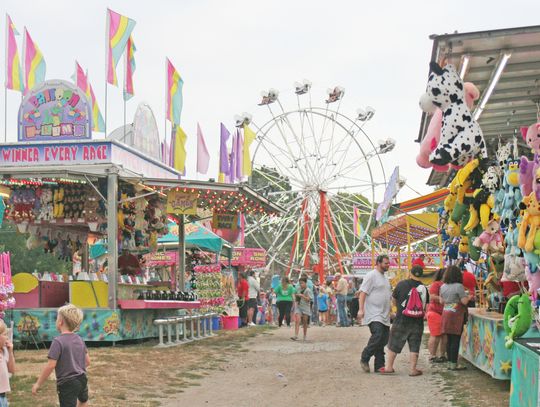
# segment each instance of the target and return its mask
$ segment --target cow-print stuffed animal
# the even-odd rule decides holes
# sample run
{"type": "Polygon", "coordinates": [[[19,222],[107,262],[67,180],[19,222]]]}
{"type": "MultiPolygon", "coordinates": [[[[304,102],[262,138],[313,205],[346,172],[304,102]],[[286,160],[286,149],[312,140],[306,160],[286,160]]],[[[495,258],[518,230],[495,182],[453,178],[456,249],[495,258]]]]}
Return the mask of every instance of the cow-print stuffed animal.
{"type": "Polygon", "coordinates": [[[447,65],[443,68],[433,61],[430,65],[431,70],[425,94],[420,98],[420,106],[426,112],[432,112],[435,107],[439,107],[443,113],[443,119],[439,143],[435,149],[430,155],[430,162],[436,165],[443,165],[450,164],[458,166],[462,166],[476,157],[487,158],[487,151],[482,132],[479,125],[473,118],[470,110],[464,101],[464,89],[463,82],[452,65],[447,65]]]}

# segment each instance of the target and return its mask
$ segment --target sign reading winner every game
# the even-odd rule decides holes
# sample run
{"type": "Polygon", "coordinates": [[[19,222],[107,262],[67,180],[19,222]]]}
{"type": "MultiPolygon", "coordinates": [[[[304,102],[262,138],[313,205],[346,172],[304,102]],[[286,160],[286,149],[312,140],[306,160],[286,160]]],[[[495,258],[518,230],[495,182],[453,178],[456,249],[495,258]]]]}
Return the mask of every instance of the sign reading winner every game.
{"type": "Polygon", "coordinates": [[[23,142],[76,140],[91,139],[91,114],[90,105],[83,92],[68,82],[60,80],[52,80],[45,82],[28,93],[22,101],[19,111],[18,140],[23,142]]]}

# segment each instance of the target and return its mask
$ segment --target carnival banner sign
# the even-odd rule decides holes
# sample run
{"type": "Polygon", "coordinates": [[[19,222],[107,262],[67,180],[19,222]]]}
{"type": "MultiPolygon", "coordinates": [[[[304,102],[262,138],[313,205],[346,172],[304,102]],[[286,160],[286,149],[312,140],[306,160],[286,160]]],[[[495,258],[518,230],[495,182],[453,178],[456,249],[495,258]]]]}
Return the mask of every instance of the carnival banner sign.
{"type": "Polygon", "coordinates": [[[234,231],[238,229],[238,213],[232,212],[226,212],[220,213],[214,212],[213,216],[212,227],[215,229],[228,229],[234,231]]]}
{"type": "Polygon", "coordinates": [[[66,81],[58,80],[52,80],[45,82],[27,94],[20,105],[18,119],[18,141],[41,141],[82,140],[91,138],[91,109],[85,94],[74,85],[66,81]]]}
{"type": "Polygon", "coordinates": [[[198,193],[189,193],[181,191],[170,190],[167,195],[167,213],[182,215],[197,215],[198,193]]]}

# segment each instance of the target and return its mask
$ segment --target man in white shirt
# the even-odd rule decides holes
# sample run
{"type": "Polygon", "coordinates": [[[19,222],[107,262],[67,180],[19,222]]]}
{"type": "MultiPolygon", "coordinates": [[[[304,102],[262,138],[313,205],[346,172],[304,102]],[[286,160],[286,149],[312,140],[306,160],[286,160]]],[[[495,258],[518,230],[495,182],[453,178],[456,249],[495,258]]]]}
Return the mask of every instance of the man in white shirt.
{"type": "Polygon", "coordinates": [[[360,291],[359,300],[358,322],[369,326],[371,336],[366,347],[363,350],[360,363],[362,368],[366,373],[370,372],[369,361],[373,355],[375,358],[375,372],[378,372],[385,367],[385,357],[384,348],[388,342],[390,322],[391,296],[392,292],[390,283],[385,275],[389,268],[390,264],[388,256],[383,254],[378,256],[376,260],[376,268],[368,273],[364,278],[360,291]]]}
{"type": "Polygon", "coordinates": [[[254,319],[255,314],[256,316],[257,304],[257,297],[260,290],[260,285],[256,278],[254,277],[255,273],[252,269],[248,273],[248,280],[247,278],[249,288],[248,295],[249,296],[248,303],[248,317],[247,315],[248,326],[255,326],[254,319]]]}

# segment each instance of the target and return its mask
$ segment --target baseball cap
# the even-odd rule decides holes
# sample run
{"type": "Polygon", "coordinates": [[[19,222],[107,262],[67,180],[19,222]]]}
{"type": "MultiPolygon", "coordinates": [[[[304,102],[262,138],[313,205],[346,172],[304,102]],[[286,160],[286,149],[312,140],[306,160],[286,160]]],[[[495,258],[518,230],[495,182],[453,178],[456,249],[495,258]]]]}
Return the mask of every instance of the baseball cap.
{"type": "Polygon", "coordinates": [[[423,268],[420,266],[413,266],[410,271],[411,274],[416,277],[422,277],[423,275],[423,268]]]}

